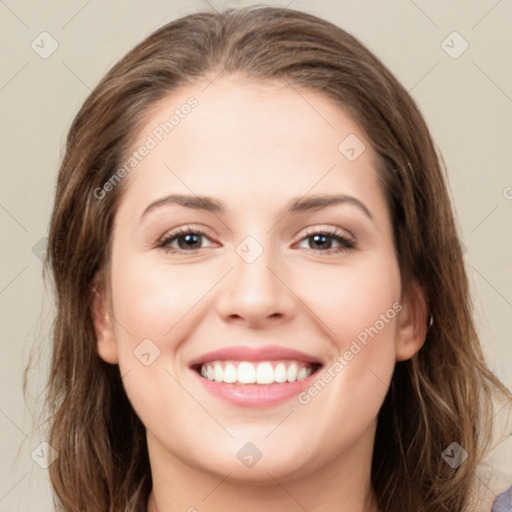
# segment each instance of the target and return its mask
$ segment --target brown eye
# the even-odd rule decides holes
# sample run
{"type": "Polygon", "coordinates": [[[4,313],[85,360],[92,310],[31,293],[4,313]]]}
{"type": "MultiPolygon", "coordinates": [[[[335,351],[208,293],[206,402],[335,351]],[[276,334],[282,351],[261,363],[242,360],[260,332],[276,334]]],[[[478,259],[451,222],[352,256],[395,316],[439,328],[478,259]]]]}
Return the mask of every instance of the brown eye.
{"type": "Polygon", "coordinates": [[[175,238],[177,244],[180,249],[197,249],[201,244],[201,240],[202,234],[194,233],[190,233],[185,235],[181,235],[175,238]]]}
{"type": "MultiPolygon", "coordinates": [[[[182,252],[193,252],[206,246],[201,245],[204,240],[210,240],[204,231],[196,229],[181,228],[166,235],[157,245],[157,247],[162,249],[167,252],[175,253],[182,252]]],[[[216,244],[211,243],[211,246],[216,244]]]]}
{"type": "Polygon", "coordinates": [[[307,244],[305,248],[317,251],[317,252],[334,253],[332,252],[338,253],[355,248],[355,243],[337,231],[321,231],[309,233],[301,240],[301,244],[304,240],[307,244]]]}

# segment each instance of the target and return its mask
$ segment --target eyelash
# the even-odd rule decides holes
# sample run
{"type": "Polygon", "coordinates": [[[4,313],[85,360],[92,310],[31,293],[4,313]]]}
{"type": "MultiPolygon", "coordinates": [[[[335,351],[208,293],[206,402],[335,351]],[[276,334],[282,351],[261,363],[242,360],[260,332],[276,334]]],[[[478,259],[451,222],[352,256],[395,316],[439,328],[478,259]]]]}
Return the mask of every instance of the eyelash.
{"type": "MultiPolygon", "coordinates": [[[[341,253],[355,249],[356,245],[354,241],[343,235],[339,231],[334,228],[327,228],[322,230],[312,229],[306,232],[304,236],[300,239],[301,242],[316,235],[321,235],[327,238],[331,238],[339,243],[342,247],[333,248],[326,250],[317,250],[309,248],[309,250],[326,254],[341,253]]],[[[186,226],[174,231],[166,235],[156,243],[156,248],[162,249],[167,253],[175,254],[180,253],[189,253],[199,250],[195,249],[188,251],[181,249],[170,248],[170,243],[185,235],[192,234],[202,236],[209,238],[209,233],[199,228],[193,228],[186,226]]]]}

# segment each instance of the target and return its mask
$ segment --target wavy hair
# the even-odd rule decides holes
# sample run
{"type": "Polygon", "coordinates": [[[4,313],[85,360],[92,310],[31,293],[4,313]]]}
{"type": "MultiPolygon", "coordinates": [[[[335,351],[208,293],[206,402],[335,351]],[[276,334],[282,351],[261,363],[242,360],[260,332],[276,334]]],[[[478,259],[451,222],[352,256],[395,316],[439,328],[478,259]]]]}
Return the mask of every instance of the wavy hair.
{"type": "Polygon", "coordinates": [[[52,350],[45,405],[49,424],[49,442],[60,456],[49,468],[57,510],[65,512],[145,512],[152,484],[144,427],[127,399],[118,366],[106,364],[98,355],[91,308],[95,282],[108,271],[113,222],[124,189],[122,183],[99,201],[94,193],[114,176],[154,104],[180,87],[224,73],[241,73],[255,81],[282,80],[294,87],[317,91],[348,111],[364,132],[377,155],[377,172],[390,211],[397,254],[405,289],[413,277],[424,289],[432,321],[423,347],[413,359],[397,363],[386,398],[379,413],[371,471],[372,484],[381,511],[460,512],[467,509],[477,466],[491,437],[493,389],[511,395],[486,366],[474,324],[466,271],[446,182],[446,172],[417,105],[391,72],[359,41],[340,28],[315,16],[289,9],[261,7],[192,14],[159,28],[112,67],[86,100],[71,125],[57,182],[44,270],[51,275],[57,310],[52,329],[52,350]],[[454,440],[464,447],[470,456],[458,469],[452,469],[440,455],[454,440]]]}

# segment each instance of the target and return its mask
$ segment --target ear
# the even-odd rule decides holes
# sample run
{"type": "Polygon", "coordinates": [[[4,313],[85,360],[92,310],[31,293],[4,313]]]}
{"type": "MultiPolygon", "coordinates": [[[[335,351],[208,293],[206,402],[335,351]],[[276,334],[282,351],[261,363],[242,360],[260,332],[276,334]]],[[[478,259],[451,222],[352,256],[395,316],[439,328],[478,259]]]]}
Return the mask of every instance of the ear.
{"type": "Polygon", "coordinates": [[[97,277],[94,282],[92,308],[91,312],[97,341],[97,350],[100,357],[106,362],[112,364],[116,364],[119,362],[117,349],[111,317],[108,298],[103,279],[97,277]]]}
{"type": "Polygon", "coordinates": [[[421,348],[424,344],[428,329],[427,322],[428,310],[424,291],[417,281],[413,280],[408,287],[402,298],[402,309],[397,318],[396,355],[397,361],[404,361],[412,358],[421,348]]]}

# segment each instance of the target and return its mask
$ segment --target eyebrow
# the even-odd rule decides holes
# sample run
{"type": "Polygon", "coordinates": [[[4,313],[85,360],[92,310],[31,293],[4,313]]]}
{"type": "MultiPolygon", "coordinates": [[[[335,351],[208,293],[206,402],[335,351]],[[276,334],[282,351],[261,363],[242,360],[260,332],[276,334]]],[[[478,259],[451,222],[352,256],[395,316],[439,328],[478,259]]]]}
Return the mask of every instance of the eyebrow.
{"type": "MultiPolygon", "coordinates": [[[[288,203],[284,210],[284,216],[298,212],[315,211],[334,205],[343,204],[350,204],[358,208],[365,213],[366,216],[373,220],[373,216],[367,206],[360,200],[352,196],[341,194],[343,195],[317,195],[308,197],[294,198],[288,203]]],[[[225,208],[222,203],[207,196],[172,194],[161,198],[148,205],[142,214],[141,221],[152,211],[162,206],[176,204],[192,209],[221,214],[225,212],[225,208]]]]}

